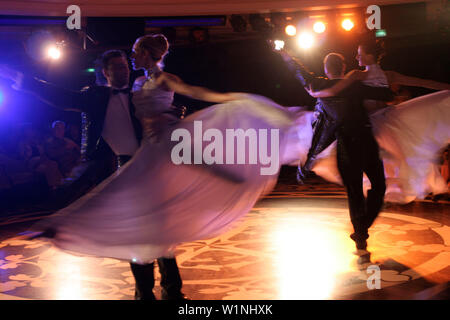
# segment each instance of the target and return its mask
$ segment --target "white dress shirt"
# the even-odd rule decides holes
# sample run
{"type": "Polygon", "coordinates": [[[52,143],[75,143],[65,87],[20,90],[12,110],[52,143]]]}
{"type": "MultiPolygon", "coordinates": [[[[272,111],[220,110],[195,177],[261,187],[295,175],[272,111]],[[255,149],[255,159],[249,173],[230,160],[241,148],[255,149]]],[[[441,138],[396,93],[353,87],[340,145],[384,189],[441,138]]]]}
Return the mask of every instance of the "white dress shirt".
{"type": "Polygon", "coordinates": [[[135,153],[139,146],[135,133],[130,114],[129,107],[129,96],[125,93],[119,93],[115,94],[111,93],[111,94],[105,117],[102,135],[103,138],[108,144],[116,155],[127,155],[131,156],[135,153]]]}

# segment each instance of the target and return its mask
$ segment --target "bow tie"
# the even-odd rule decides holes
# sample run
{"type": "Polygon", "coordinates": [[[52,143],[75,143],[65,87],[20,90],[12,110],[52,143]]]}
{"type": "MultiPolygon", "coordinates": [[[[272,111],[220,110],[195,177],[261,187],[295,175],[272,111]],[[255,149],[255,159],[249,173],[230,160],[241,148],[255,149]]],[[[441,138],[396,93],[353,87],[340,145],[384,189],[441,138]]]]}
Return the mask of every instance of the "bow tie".
{"type": "Polygon", "coordinates": [[[114,95],[119,93],[128,94],[130,93],[131,89],[129,88],[125,88],[123,89],[113,89],[112,92],[114,95]]]}

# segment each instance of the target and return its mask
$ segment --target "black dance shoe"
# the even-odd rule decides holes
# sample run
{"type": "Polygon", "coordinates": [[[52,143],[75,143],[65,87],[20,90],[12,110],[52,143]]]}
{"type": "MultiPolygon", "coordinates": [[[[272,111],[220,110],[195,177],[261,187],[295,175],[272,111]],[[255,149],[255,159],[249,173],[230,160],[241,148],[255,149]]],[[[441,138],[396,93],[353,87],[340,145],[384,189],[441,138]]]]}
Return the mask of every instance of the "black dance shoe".
{"type": "Polygon", "coordinates": [[[134,299],[137,300],[156,300],[156,298],[152,291],[151,290],[145,293],[146,294],[141,294],[137,288],[135,288],[135,295],[134,299]]]}
{"type": "Polygon", "coordinates": [[[180,291],[178,291],[175,293],[169,293],[166,289],[162,288],[161,291],[161,299],[164,300],[176,300],[180,301],[185,300],[190,300],[187,296],[180,291]]]}

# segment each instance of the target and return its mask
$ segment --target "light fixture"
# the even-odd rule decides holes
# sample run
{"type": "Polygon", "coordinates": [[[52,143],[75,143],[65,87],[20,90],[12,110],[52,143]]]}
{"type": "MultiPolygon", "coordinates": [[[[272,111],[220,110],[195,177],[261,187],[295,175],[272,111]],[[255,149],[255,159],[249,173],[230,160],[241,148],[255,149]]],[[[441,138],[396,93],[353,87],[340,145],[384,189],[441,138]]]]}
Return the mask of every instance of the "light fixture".
{"type": "Polygon", "coordinates": [[[246,31],[247,27],[247,21],[240,15],[233,14],[232,16],[231,14],[230,22],[234,32],[242,32],[246,31]]]}
{"type": "Polygon", "coordinates": [[[47,56],[52,59],[55,60],[56,60],[60,59],[61,55],[61,51],[56,45],[52,45],[48,47],[47,52],[47,56]]]}
{"type": "Polygon", "coordinates": [[[295,36],[297,33],[297,28],[293,25],[287,25],[285,29],[285,33],[289,36],[295,36]]]}
{"type": "Polygon", "coordinates": [[[326,30],[326,26],[324,22],[320,21],[316,21],[318,22],[315,22],[313,26],[313,30],[317,33],[322,33],[326,30]]]}
{"type": "Polygon", "coordinates": [[[354,23],[351,19],[347,18],[342,21],[341,25],[344,30],[349,31],[354,28],[354,23]]]}

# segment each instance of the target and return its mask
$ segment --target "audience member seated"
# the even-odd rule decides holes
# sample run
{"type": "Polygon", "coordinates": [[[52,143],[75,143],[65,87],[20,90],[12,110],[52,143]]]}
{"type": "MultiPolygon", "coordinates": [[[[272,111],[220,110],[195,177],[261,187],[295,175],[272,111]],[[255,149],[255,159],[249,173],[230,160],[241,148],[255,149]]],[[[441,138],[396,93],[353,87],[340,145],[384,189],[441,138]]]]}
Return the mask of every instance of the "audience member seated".
{"type": "Polygon", "coordinates": [[[69,176],[73,168],[79,164],[81,159],[80,152],[80,147],[75,142],[70,139],[65,137],[65,123],[61,121],[55,121],[52,125],[52,134],[45,142],[45,151],[48,157],[58,163],[59,168],[61,172],[65,177],[69,176]]]}
{"type": "Polygon", "coordinates": [[[44,174],[48,185],[51,189],[55,189],[63,184],[63,176],[60,171],[57,162],[49,159],[46,155],[38,133],[30,126],[28,126],[23,129],[23,136],[18,144],[18,148],[19,160],[23,161],[25,165],[31,172],[44,174]]]}
{"type": "Polygon", "coordinates": [[[68,127],[67,138],[71,139],[74,142],[80,147],[81,145],[81,132],[80,125],[77,125],[72,123],[68,125],[68,127]]]}

